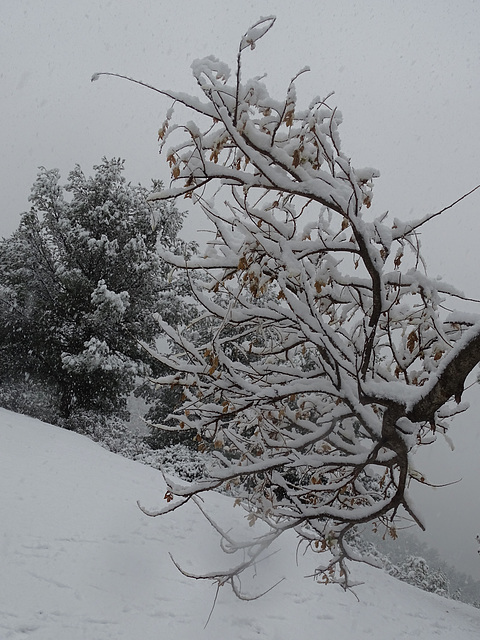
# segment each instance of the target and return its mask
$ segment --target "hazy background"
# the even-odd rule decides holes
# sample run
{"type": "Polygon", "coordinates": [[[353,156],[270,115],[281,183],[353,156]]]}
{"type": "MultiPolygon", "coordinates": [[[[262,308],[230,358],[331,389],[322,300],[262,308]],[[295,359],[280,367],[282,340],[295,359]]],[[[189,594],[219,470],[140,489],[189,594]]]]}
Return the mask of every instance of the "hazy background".
{"type": "MultiPolygon", "coordinates": [[[[344,150],[357,166],[366,165],[378,167],[383,175],[377,182],[374,205],[377,212],[388,210],[400,218],[416,217],[440,209],[480,182],[480,3],[476,0],[301,0],[291,1],[165,0],[79,0],[70,4],[62,0],[0,0],[0,236],[8,236],[17,227],[20,213],[28,208],[27,198],[39,166],[58,167],[64,178],[77,162],[87,174],[105,156],[126,158],[126,177],[147,187],[151,178],[169,179],[157,151],[157,132],[170,101],[133,84],[106,77],[92,84],[89,77],[96,71],[112,71],[130,75],[161,87],[196,93],[196,85],[189,70],[192,59],[213,54],[234,66],[239,39],[246,29],[261,16],[276,14],[277,24],[254,52],[245,52],[244,76],[266,73],[271,93],[281,98],[292,75],[308,63],[312,71],[297,82],[298,93],[306,102],[314,96],[337,92],[329,103],[338,105],[346,120],[341,130],[344,150]]],[[[444,489],[415,488],[416,499],[425,514],[429,539],[449,562],[480,579],[480,561],[474,536],[480,532],[479,486],[480,472],[480,391],[477,387],[471,394],[472,411],[458,418],[450,433],[457,447],[453,454],[441,443],[425,451],[417,465],[433,484],[463,479],[461,483],[444,489]]],[[[478,245],[480,226],[480,192],[424,229],[423,244],[431,274],[439,274],[480,299],[478,245]]],[[[196,231],[198,218],[194,215],[188,225],[190,235],[196,231]]]]}

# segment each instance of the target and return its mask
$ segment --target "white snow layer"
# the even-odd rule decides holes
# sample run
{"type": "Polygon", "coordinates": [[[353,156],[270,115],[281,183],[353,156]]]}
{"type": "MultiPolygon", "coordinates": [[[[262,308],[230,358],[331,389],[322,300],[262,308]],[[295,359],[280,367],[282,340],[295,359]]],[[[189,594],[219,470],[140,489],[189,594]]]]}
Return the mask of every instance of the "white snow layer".
{"type": "MultiPolygon", "coordinates": [[[[221,553],[215,532],[192,504],[162,518],[148,518],[136,505],[137,499],[147,508],[162,506],[165,486],[160,472],[112,454],[82,436],[0,409],[1,536],[0,541],[0,639],[63,640],[149,640],[155,638],[182,640],[249,640],[254,639],[283,640],[300,637],[343,640],[434,639],[477,640],[480,636],[480,610],[424,592],[396,580],[379,570],[360,565],[353,567],[356,576],[365,583],[354,590],[358,598],[334,585],[324,586],[306,578],[319,558],[300,554],[296,565],[296,542],[293,536],[284,538],[276,548],[277,552],[258,566],[257,574],[242,586],[252,595],[285,578],[278,586],[257,601],[240,602],[226,586],[220,589],[210,623],[204,628],[217,590],[210,582],[187,579],[173,566],[169,553],[188,571],[201,571],[234,564],[235,559],[221,553]]],[[[206,501],[206,506],[224,526],[242,530],[243,535],[255,535],[255,528],[245,527],[242,509],[232,509],[232,500],[216,494],[206,501]]]]}

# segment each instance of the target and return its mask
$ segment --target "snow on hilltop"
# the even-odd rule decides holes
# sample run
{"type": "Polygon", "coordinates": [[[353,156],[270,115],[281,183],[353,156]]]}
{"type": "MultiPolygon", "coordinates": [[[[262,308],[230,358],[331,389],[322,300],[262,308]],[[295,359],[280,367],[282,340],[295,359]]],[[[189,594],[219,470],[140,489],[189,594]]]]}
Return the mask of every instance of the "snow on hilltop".
{"type": "MultiPolygon", "coordinates": [[[[323,587],[304,577],[312,570],[316,558],[300,556],[296,565],[294,537],[285,537],[277,553],[262,563],[243,589],[255,594],[285,576],[285,580],[262,598],[252,602],[239,602],[227,587],[220,589],[216,606],[207,629],[203,629],[215,596],[215,587],[208,582],[185,579],[172,564],[168,552],[188,570],[199,571],[234,562],[219,551],[215,533],[193,506],[162,518],[150,519],[137,508],[137,499],[148,508],[162,505],[165,486],[160,472],[112,454],[82,436],[0,409],[1,536],[0,541],[0,639],[63,640],[129,640],[159,638],[182,640],[215,640],[288,639],[303,634],[306,638],[333,637],[338,640],[432,639],[478,640],[480,629],[480,611],[466,605],[423,592],[369,567],[360,566],[353,568],[365,584],[356,588],[358,599],[336,586],[323,587]]],[[[245,528],[241,509],[232,510],[231,500],[221,495],[208,496],[207,506],[221,521],[252,535],[256,530],[245,528]]]]}

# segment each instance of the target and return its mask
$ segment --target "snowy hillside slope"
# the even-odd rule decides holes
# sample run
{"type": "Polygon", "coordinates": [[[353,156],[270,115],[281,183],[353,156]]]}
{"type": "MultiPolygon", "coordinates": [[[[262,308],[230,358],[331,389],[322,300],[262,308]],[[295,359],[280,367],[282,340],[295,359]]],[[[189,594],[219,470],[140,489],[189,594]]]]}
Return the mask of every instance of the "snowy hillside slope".
{"type": "MultiPolygon", "coordinates": [[[[354,566],[356,576],[366,583],[354,589],[359,599],[335,586],[324,587],[305,577],[314,567],[315,557],[299,555],[297,566],[295,538],[284,538],[278,552],[258,567],[258,573],[243,588],[254,594],[285,576],[285,580],[262,598],[249,603],[237,600],[227,587],[221,588],[209,626],[204,629],[216,592],[211,583],[184,578],[172,564],[169,553],[189,571],[198,571],[234,563],[218,549],[216,534],[193,505],[162,518],[148,518],[136,506],[137,499],[148,508],[162,505],[165,488],[160,472],[112,454],[82,436],[0,409],[0,640],[147,640],[154,639],[237,640],[285,640],[301,636],[341,640],[436,639],[477,640],[480,635],[480,610],[418,590],[370,567],[354,566]]],[[[222,495],[212,496],[205,505],[223,524],[242,529],[245,535],[254,535],[255,528],[246,528],[243,512],[222,495]]]]}

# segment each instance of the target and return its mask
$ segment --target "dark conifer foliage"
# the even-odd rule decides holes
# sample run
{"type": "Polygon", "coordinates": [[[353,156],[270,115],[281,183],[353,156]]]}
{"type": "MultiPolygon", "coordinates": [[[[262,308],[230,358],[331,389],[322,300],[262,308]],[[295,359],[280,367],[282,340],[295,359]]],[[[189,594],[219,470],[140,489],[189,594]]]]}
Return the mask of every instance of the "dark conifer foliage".
{"type": "Polygon", "coordinates": [[[3,384],[24,385],[26,380],[40,382],[52,398],[52,406],[60,419],[68,419],[73,411],[87,409],[108,415],[121,414],[125,409],[126,398],[137,378],[149,372],[149,357],[142,344],[152,345],[159,333],[156,312],[176,323],[185,308],[180,299],[187,286],[186,277],[176,275],[159,257],[157,245],[179,254],[194,250],[177,239],[183,217],[174,206],[147,202],[148,189],[128,183],[123,175],[124,163],[120,159],[104,160],[94,168],[94,175],[88,178],[78,165],[69,175],[67,185],[61,185],[58,170],[41,169],[32,188],[30,210],[22,215],[18,231],[0,244],[0,380],[3,384]]]}

